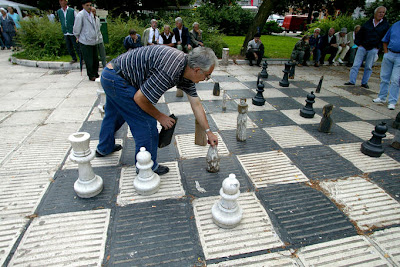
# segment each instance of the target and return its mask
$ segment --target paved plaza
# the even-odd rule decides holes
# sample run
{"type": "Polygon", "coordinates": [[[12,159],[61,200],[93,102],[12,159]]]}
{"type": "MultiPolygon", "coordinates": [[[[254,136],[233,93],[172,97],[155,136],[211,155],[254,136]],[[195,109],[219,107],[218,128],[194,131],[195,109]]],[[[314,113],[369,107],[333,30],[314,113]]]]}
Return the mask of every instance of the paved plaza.
{"type": "Polygon", "coordinates": [[[98,196],[88,199],[79,198],[72,188],[78,177],[78,165],[70,160],[71,147],[68,136],[79,131],[88,132],[91,137],[90,148],[96,149],[102,118],[98,109],[97,83],[89,81],[79,70],[62,70],[23,66],[10,63],[10,51],[0,51],[0,181],[0,265],[9,266],[376,266],[400,266],[400,152],[389,145],[395,134],[392,123],[400,109],[389,111],[386,105],[372,103],[379,90],[379,67],[375,67],[367,89],[356,86],[347,87],[342,84],[348,80],[349,68],[341,66],[307,67],[296,68],[296,75],[287,88],[280,87],[284,65],[269,63],[269,79],[264,79],[266,104],[260,107],[252,105],[251,99],[255,94],[257,75],[261,69],[243,64],[217,67],[210,80],[196,85],[212,130],[217,133],[219,140],[220,172],[207,173],[205,157],[209,148],[194,145],[195,120],[186,97],[178,98],[174,88],[165,93],[156,106],[161,111],[179,117],[173,140],[169,146],[159,149],[158,161],[170,168],[170,173],[161,176],[161,189],[150,197],[137,194],[132,184],[136,175],[134,163],[134,141],[126,124],[118,131],[115,141],[125,148],[109,156],[92,160],[93,171],[104,180],[104,189],[98,196]],[[222,181],[233,172],[239,181],[241,193],[238,202],[244,211],[240,226],[229,230],[220,228],[212,222],[211,208],[218,199],[222,181]],[[385,153],[377,159],[360,153],[360,143],[371,138],[374,126],[382,122],[387,123],[389,129],[383,142],[385,153]],[[242,97],[248,102],[247,140],[241,143],[236,140],[237,105],[242,97]],[[299,117],[299,111],[304,105],[307,94],[314,91],[322,74],[324,79],[321,91],[316,97],[314,119],[299,117]],[[329,103],[334,105],[332,116],[335,123],[330,133],[318,132],[323,106],[329,103]],[[222,90],[227,90],[227,110],[222,113],[222,90]],[[220,97],[212,94],[214,82],[219,82],[221,89],[220,97]]]}

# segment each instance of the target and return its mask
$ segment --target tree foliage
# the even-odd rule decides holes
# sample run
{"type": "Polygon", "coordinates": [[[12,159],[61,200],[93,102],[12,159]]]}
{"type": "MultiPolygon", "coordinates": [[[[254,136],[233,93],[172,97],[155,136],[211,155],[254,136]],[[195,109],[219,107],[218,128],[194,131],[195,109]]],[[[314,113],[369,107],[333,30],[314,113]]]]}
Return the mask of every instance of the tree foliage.
{"type": "Polygon", "coordinates": [[[372,17],[376,8],[380,6],[384,6],[387,8],[386,17],[391,24],[392,24],[400,20],[400,1],[398,0],[379,0],[375,2],[370,4],[366,10],[366,13],[367,17],[372,17]]]}

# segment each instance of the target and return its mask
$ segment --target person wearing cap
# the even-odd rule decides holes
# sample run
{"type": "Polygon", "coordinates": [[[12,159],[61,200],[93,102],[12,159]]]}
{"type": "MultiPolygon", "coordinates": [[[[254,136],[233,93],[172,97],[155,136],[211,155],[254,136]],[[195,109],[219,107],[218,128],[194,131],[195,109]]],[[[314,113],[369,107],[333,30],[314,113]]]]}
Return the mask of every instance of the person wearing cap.
{"type": "Polygon", "coordinates": [[[68,0],[58,0],[61,7],[57,12],[57,15],[61,25],[61,27],[68,52],[73,59],[69,62],[72,64],[77,62],[77,55],[81,57],[79,45],[78,44],[76,38],[73,34],[73,28],[75,20],[76,14],[74,9],[68,6],[68,0]]]}
{"type": "Polygon", "coordinates": [[[383,46],[384,55],[381,66],[380,78],[381,80],[380,87],[380,91],[377,98],[372,101],[378,103],[385,103],[386,101],[388,92],[389,92],[388,105],[388,110],[394,110],[398,100],[399,96],[399,88],[400,66],[400,20],[391,26],[382,40],[383,46]]]}
{"type": "Polygon", "coordinates": [[[204,109],[196,91],[195,83],[209,79],[218,61],[212,49],[204,47],[197,47],[187,54],[172,47],[161,45],[152,45],[131,50],[119,56],[108,63],[101,76],[101,84],[107,96],[107,103],[105,107],[105,114],[101,127],[99,137],[99,143],[96,150],[96,157],[102,157],[122,149],[121,145],[115,144],[115,133],[126,121],[130,129],[135,142],[135,156],[143,146],[150,153],[153,163],[152,170],[159,175],[167,174],[169,168],[158,163],[157,158],[159,135],[157,127],[157,120],[164,128],[169,129],[175,124],[175,120],[157,109],[156,104],[167,90],[175,86],[186,93],[194,115],[200,126],[205,132],[211,146],[218,146],[218,138],[210,129],[204,109]]]}
{"type": "Polygon", "coordinates": [[[0,17],[1,33],[4,39],[5,45],[8,49],[14,48],[15,44],[14,43],[14,39],[16,32],[16,28],[14,20],[9,16],[4,8],[0,8],[0,13],[1,13],[0,17]]]}
{"type": "Polygon", "coordinates": [[[98,71],[99,65],[97,44],[99,43],[99,39],[97,25],[93,14],[91,11],[92,4],[90,0],[82,0],[82,5],[83,9],[78,14],[75,19],[74,27],[73,28],[73,32],[78,41],[80,45],[83,56],[86,66],[87,73],[89,80],[94,81],[99,76],[98,71]]]}
{"type": "Polygon", "coordinates": [[[321,37],[321,50],[320,65],[324,65],[325,56],[330,53],[330,57],[328,59],[329,65],[333,64],[334,57],[335,57],[338,50],[338,46],[336,38],[337,37],[333,34],[335,33],[335,29],[334,28],[330,28],[327,34],[321,37]]]}
{"type": "Polygon", "coordinates": [[[354,28],[354,31],[348,33],[347,35],[347,39],[349,43],[349,48],[350,46],[349,52],[348,61],[346,65],[347,67],[351,67],[353,65],[355,56],[357,49],[358,46],[355,43],[356,36],[359,31],[361,27],[360,25],[356,25],[354,28]]]}
{"type": "Polygon", "coordinates": [[[372,73],[372,67],[379,50],[382,46],[382,39],[386,33],[389,28],[389,24],[386,18],[384,17],[386,13],[386,7],[380,6],[375,9],[374,13],[374,17],[370,18],[367,22],[363,24],[361,28],[356,37],[355,43],[358,47],[352,68],[351,67],[349,81],[343,85],[355,85],[359,70],[365,57],[364,72],[361,82],[361,87],[369,89],[368,81],[372,73]]]}
{"type": "Polygon", "coordinates": [[[254,39],[248,42],[246,56],[249,61],[249,65],[252,66],[253,66],[253,62],[251,61],[255,60],[257,66],[260,66],[261,61],[263,56],[264,56],[264,46],[261,41],[260,39],[261,35],[260,33],[256,33],[254,36],[254,39]]]}
{"type": "Polygon", "coordinates": [[[335,57],[333,61],[335,62],[336,58],[338,58],[337,60],[340,64],[344,64],[343,60],[345,57],[350,48],[349,45],[350,42],[347,39],[347,28],[342,28],[341,31],[335,34],[338,46],[338,50],[335,57]]]}

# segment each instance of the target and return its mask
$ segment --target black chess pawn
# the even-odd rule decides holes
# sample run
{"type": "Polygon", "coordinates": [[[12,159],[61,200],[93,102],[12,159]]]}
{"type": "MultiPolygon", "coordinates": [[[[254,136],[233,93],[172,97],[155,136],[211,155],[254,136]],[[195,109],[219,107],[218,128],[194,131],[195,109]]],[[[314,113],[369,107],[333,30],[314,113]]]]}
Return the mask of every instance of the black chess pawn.
{"type": "Polygon", "coordinates": [[[399,112],[396,117],[395,121],[393,122],[392,127],[396,129],[400,129],[400,112],[399,112]]]}
{"type": "Polygon", "coordinates": [[[269,75],[268,74],[266,69],[268,68],[268,64],[267,61],[264,61],[262,68],[262,70],[260,74],[262,78],[263,78],[267,79],[269,75]]]}
{"type": "Polygon", "coordinates": [[[214,85],[213,91],[213,95],[215,96],[219,96],[220,94],[220,87],[219,82],[216,82],[214,85]]]}
{"type": "Polygon", "coordinates": [[[257,94],[253,97],[252,101],[253,105],[259,106],[263,106],[265,104],[265,100],[263,96],[264,88],[264,86],[263,81],[260,81],[260,74],[258,75],[257,84],[257,94]]]}
{"type": "Polygon", "coordinates": [[[324,76],[321,76],[320,80],[316,89],[316,93],[320,93],[321,87],[322,87],[322,83],[324,78],[324,76]]]}
{"type": "Polygon", "coordinates": [[[382,122],[382,123],[376,126],[374,131],[372,131],[372,135],[373,135],[371,139],[362,143],[361,146],[361,151],[362,153],[371,157],[380,157],[384,151],[382,144],[382,138],[386,137],[386,133],[388,129],[385,122],[382,122]]]}
{"type": "Polygon", "coordinates": [[[331,117],[333,106],[332,104],[328,104],[323,107],[323,116],[320,123],[318,130],[318,131],[326,133],[329,133],[333,124],[333,121],[331,117]]]}
{"type": "Polygon", "coordinates": [[[313,108],[313,104],[315,103],[315,96],[313,91],[309,94],[307,94],[307,99],[305,100],[306,104],[300,111],[300,116],[306,118],[313,118],[315,114],[315,112],[313,108]]]}
{"type": "Polygon", "coordinates": [[[290,69],[289,76],[288,78],[290,79],[294,79],[295,73],[295,69],[296,63],[294,62],[287,62],[289,63],[291,67],[290,69]]]}
{"type": "Polygon", "coordinates": [[[289,75],[291,66],[290,63],[285,63],[285,69],[283,70],[284,74],[283,78],[279,83],[280,86],[283,87],[287,87],[289,86],[288,75],[289,75]]]}

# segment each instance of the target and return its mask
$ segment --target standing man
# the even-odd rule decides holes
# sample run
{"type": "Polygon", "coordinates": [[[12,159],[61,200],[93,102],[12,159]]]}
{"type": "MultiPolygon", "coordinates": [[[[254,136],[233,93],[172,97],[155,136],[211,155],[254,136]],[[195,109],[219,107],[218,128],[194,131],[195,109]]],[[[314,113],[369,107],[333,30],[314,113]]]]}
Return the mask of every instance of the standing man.
{"type": "Polygon", "coordinates": [[[350,42],[348,41],[347,36],[347,28],[342,28],[341,31],[335,34],[338,46],[338,50],[335,56],[334,62],[338,56],[338,61],[341,64],[345,63],[343,61],[343,60],[345,57],[350,48],[349,45],[350,42]]]}
{"type": "Polygon", "coordinates": [[[335,33],[335,29],[334,28],[330,28],[327,34],[321,37],[321,50],[320,65],[324,65],[324,62],[326,54],[330,54],[330,56],[328,59],[329,65],[333,65],[334,59],[338,50],[338,46],[336,38],[337,37],[333,34],[335,33]]]}
{"type": "Polygon", "coordinates": [[[365,23],[362,26],[356,37],[355,44],[358,45],[357,53],[356,54],[353,65],[350,71],[350,78],[349,82],[346,82],[345,85],[355,85],[357,76],[360,68],[365,57],[364,73],[361,82],[361,86],[368,89],[368,81],[372,73],[372,68],[374,61],[379,49],[382,45],[382,39],[386,33],[389,28],[389,24],[384,16],[386,12],[386,7],[382,6],[376,8],[374,12],[374,17],[370,19],[365,23]]]}
{"type": "Polygon", "coordinates": [[[142,43],[143,41],[143,46],[158,44],[159,35],[159,31],[157,27],[158,25],[158,24],[157,20],[153,19],[151,21],[151,27],[147,28],[144,32],[143,35],[142,43]]]}
{"type": "Polygon", "coordinates": [[[13,7],[9,6],[7,10],[8,10],[8,15],[13,19],[17,30],[21,28],[20,21],[21,20],[20,16],[16,13],[13,11],[15,11],[13,7]]]}
{"type": "Polygon", "coordinates": [[[76,39],[74,35],[73,34],[73,28],[76,14],[73,8],[68,7],[68,1],[66,0],[59,0],[59,3],[61,7],[57,12],[58,17],[61,24],[61,28],[64,35],[64,37],[66,44],[67,49],[72,58],[71,64],[77,62],[77,59],[76,52],[80,58],[81,57],[80,50],[76,39]]]}
{"type": "Polygon", "coordinates": [[[248,42],[247,50],[246,52],[246,56],[249,61],[249,65],[252,66],[254,66],[253,65],[252,61],[255,60],[257,66],[260,66],[261,61],[264,54],[264,46],[261,41],[260,38],[261,37],[260,33],[256,33],[254,36],[254,39],[248,42]]]}
{"type": "Polygon", "coordinates": [[[123,40],[123,45],[127,51],[130,49],[134,49],[142,46],[141,43],[141,37],[134,29],[130,29],[129,31],[129,35],[125,37],[124,42],[123,40]]]}
{"type": "Polygon", "coordinates": [[[103,68],[107,67],[106,66],[106,56],[105,47],[103,41],[103,37],[101,32],[100,29],[101,26],[99,17],[96,16],[96,8],[92,6],[91,11],[95,19],[96,27],[96,33],[98,38],[98,42],[97,46],[100,57],[102,64],[103,68]]]}
{"type": "Polygon", "coordinates": [[[98,76],[99,78],[98,71],[99,65],[97,44],[99,43],[99,38],[97,34],[97,30],[96,23],[95,19],[91,11],[91,0],[82,0],[82,5],[83,9],[78,14],[76,17],[75,22],[73,29],[73,32],[79,42],[84,60],[86,65],[87,73],[89,80],[94,81],[98,76]]]}
{"type": "Polygon", "coordinates": [[[203,107],[196,91],[195,83],[209,79],[218,61],[213,51],[209,48],[199,47],[187,55],[177,49],[162,45],[130,50],[110,62],[102,73],[101,83],[107,96],[107,103],[105,107],[105,116],[102,122],[96,156],[101,157],[122,149],[120,145],[115,144],[115,133],[126,121],[129,126],[135,141],[136,148],[135,156],[141,147],[145,147],[150,154],[154,163],[152,170],[161,176],[169,171],[168,167],[158,164],[157,159],[158,136],[157,121],[164,127],[168,129],[174,125],[175,120],[161,112],[154,106],[165,92],[174,86],[186,92],[195,117],[207,135],[209,143],[213,146],[218,144],[218,137],[211,132],[203,107]]]}
{"type": "Polygon", "coordinates": [[[187,27],[183,26],[183,22],[181,17],[177,17],[175,20],[176,27],[172,30],[175,36],[177,44],[177,49],[185,52],[186,53],[192,50],[191,42],[190,37],[189,31],[187,27]]]}
{"type": "Polygon", "coordinates": [[[386,34],[382,40],[383,44],[384,55],[383,60],[381,66],[381,71],[380,76],[381,80],[380,87],[380,91],[377,98],[372,101],[378,103],[382,103],[386,102],[386,98],[389,90],[388,110],[394,110],[398,100],[399,94],[400,61],[400,21],[398,21],[388,30],[386,34]]]}

